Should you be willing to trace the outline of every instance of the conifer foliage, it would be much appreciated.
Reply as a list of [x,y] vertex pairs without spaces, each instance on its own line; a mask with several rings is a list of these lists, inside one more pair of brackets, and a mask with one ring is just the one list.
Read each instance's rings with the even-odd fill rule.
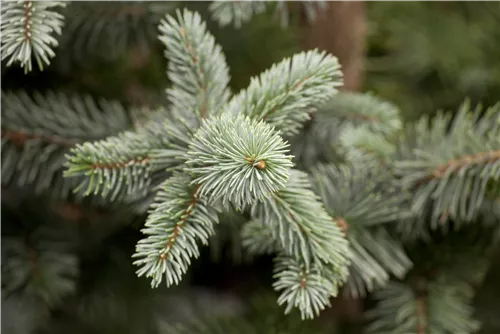
[[[262,210],[254,210],[257,218],[273,221],[277,228],[289,230],[285,235],[271,233],[287,260],[279,260],[276,268],[279,279],[276,288],[283,291],[280,301],[299,308],[304,317],[313,317],[329,303],[329,298],[337,294],[337,286],[342,284],[347,271],[348,259],[347,243],[319,201],[309,189],[307,176],[298,174],[290,179],[292,161],[288,146],[279,134],[295,132],[314,110],[334,94],[341,81],[339,66],[335,57],[314,50],[296,55],[274,66],[257,78],[253,78],[249,87],[225,103],[228,97],[228,72],[224,57],[214,39],[206,30],[199,14],[184,10],[170,16],[160,24],[161,39],[166,46],[165,56],[170,60],[167,73],[173,85],[167,91],[173,112],[189,114],[185,118],[196,117],[199,129],[195,131],[184,152],[172,151],[171,145],[153,147],[160,156],[172,155],[179,160],[170,167],[178,171],[164,182],[143,231],[148,237],[139,242],[134,256],[139,267],[137,273],[152,278],[152,286],[157,286],[165,275],[166,285],[177,284],[188,268],[192,257],[198,257],[197,240],[206,244],[217,220],[216,211],[231,205],[240,210],[262,203]],[[129,188],[129,192],[137,191],[149,177],[142,169],[150,163],[156,164],[148,141],[136,150],[128,148],[131,142],[126,136],[108,138],[101,142],[78,144],[68,156],[68,176],[86,173],[102,175],[92,182],[97,192],[101,189],[113,190],[119,186],[117,175],[125,175],[135,186]],[[328,282],[331,288],[319,287],[316,280]],[[166,131],[165,143],[174,135]],[[293,266],[283,265],[293,261]]]
[[[279,321],[264,329],[287,327],[290,333],[304,332],[305,321],[318,317],[342,291],[348,298],[374,298],[375,305],[366,312],[368,333],[421,334],[473,333],[480,327],[471,305],[475,290],[490,265],[488,256],[500,230],[500,103],[485,109],[466,100],[457,112],[440,112],[433,118],[404,125],[397,106],[370,94],[338,92],[343,80],[341,68],[335,56],[318,50],[302,51],[275,64],[249,80],[248,86],[237,93],[230,90],[230,72],[223,51],[199,13],[183,8],[159,21],[159,41],[164,49],[166,76],[171,84],[164,90],[169,104],[146,112],[104,99],[58,93],[34,93],[2,91],[2,187],[31,187],[33,194],[55,194],[57,199],[71,201],[87,196],[101,205],[124,203],[146,217],[132,257],[125,260],[134,278],[150,283],[146,296],[180,284],[206,245],[212,244],[227,225],[238,232],[243,252],[251,258],[265,254],[274,256],[271,286],[278,295],[258,310],[279,308]],[[14,237],[3,239],[2,253],[10,257],[2,268],[4,292],[38,298],[47,306],[47,311],[77,289],[79,276],[92,280],[67,240],[60,242],[57,232],[34,228],[26,240]],[[2,58],[10,66],[17,61],[29,72],[33,57],[41,67],[48,64],[57,43],[51,34],[60,33],[64,17],[52,10],[62,2],[12,2],[2,6]],[[179,326],[169,322],[166,327],[172,333],[213,333],[243,331],[250,333],[262,332],[255,321],[219,318],[192,320]],[[212,15],[222,26],[233,22],[238,27],[266,9],[267,3],[214,2],[209,7]],[[112,278],[102,290],[131,289]],[[134,302],[117,300],[110,308],[128,307]],[[96,32],[88,30],[89,39],[97,38]],[[96,305],[107,307],[98,297]],[[79,315],[90,311],[82,306]]]
[[[289,4],[285,1],[280,0],[275,2],[267,1],[215,1],[210,4],[209,9],[211,13],[212,19],[218,22],[220,26],[226,26],[232,23],[235,28],[241,28],[242,25],[250,21],[254,15],[261,14],[271,7],[275,7],[275,14],[279,15],[282,27],[288,26],[290,13]],[[316,18],[318,10],[326,8],[326,1],[298,1],[304,11],[306,18],[309,22],[313,22]]]
[[67,3],[54,1],[13,1],[2,4],[1,18],[2,48],[1,60],[8,59],[7,65],[19,62],[26,72],[32,71],[32,57],[34,57],[40,69],[50,64],[50,59],[56,55],[52,48],[57,46],[58,42],[53,33],[60,35],[63,24],[64,17],[53,8],[58,7],[64,7]]

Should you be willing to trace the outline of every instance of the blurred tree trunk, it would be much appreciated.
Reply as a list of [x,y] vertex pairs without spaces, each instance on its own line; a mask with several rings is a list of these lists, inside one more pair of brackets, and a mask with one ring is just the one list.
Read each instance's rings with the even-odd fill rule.
[[[362,89],[363,83],[363,63],[365,54],[365,42],[367,30],[367,25],[364,2],[356,1],[327,1],[325,10],[320,10],[314,22],[307,22],[305,12],[301,16],[301,44],[304,49],[310,49],[317,48],[328,52],[338,57],[344,76],[344,85],[340,90],[351,91],[358,91]],[[339,297],[332,300],[333,306],[328,312],[341,321],[341,329],[349,333],[359,331],[358,327],[363,315],[362,300]]]
[[364,2],[352,1],[330,1],[326,3],[326,8],[320,11],[315,21],[311,23],[307,23],[304,15],[302,15],[302,46],[306,49],[317,48],[328,52],[338,57],[344,73],[344,85],[343,90],[356,91],[362,89],[363,79],[363,63],[365,48],[365,40],[367,25],[365,14],[365,6]]

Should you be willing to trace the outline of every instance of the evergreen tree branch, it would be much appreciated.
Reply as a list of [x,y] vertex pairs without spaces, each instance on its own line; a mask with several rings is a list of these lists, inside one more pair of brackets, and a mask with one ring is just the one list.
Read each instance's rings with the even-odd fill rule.
[[385,229],[390,223],[399,222],[400,219],[408,217],[409,213],[405,206],[409,196],[390,188],[391,175],[375,167],[376,163],[362,165],[319,165],[311,171],[311,180],[315,191],[321,198],[328,213],[348,228],[346,235],[350,245],[351,255],[351,273],[348,283],[348,293],[355,297],[364,296],[378,287],[384,286],[393,274],[402,279],[412,265],[401,243],[394,239]]
[[347,237],[350,245],[351,254],[351,265],[348,280],[346,284],[346,292],[349,297],[358,298],[366,297],[368,293],[372,292],[387,285],[392,276],[402,279],[412,267],[412,262],[407,255],[402,243],[389,234],[387,230],[383,228],[376,228],[368,230],[366,234],[359,234]]
[[368,311],[367,316],[370,321],[367,332],[372,333],[453,333],[476,333],[479,327],[479,322],[474,319],[474,309],[472,305],[474,294],[474,290],[484,278],[490,264],[488,257],[495,239],[490,230],[475,225],[471,225],[446,236],[441,233],[434,233],[431,240],[423,241],[408,247],[415,266],[414,270],[406,277],[404,282],[396,281],[391,282],[383,289],[376,292],[374,296],[377,303],[374,309]]
[[49,307],[53,307],[62,302],[63,298],[75,291],[76,287],[76,279],[78,275],[78,262],[76,256],[69,251],[68,245],[55,231],[44,228],[40,228],[25,238],[11,236],[3,238],[2,247],[2,257],[5,261],[2,265],[2,291],[6,296],[17,295],[39,299]]
[[275,260],[274,277],[276,280],[273,286],[280,294],[278,301],[279,305],[286,304],[285,314],[289,313],[295,308],[299,309],[302,319],[311,319],[319,315],[319,312],[330,306],[330,298],[337,296],[339,288],[345,281],[347,277],[347,271],[342,265],[338,266],[331,263],[314,262],[313,264],[308,265],[302,260],[294,256],[285,255],[287,252],[283,249],[273,235],[272,231],[260,220],[254,220],[244,225],[242,232],[243,244],[250,253],[257,255],[275,253],[280,253]]
[[444,178],[449,171],[454,172],[457,170],[471,166],[477,166],[491,164],[495,163],[500,161],[500,149],[498,150],[494,150],[466,155],[461,156],[438,165],[426,176],[416,182],[418,184],[424,184],[432,181],[437,179]]
[[386,170],[380,168],[373,162],[362,166],[358,164],[319,164],[310,172],[313,188],[323,201],[326,209],[332,216],[341,217],[348,222],[349,226],[353,228],[358,227],[362,228],[379,226],[409,216],[408,212],[403,205],[410,195],[409,193],[401,192],[391,184],[391,174]]
[[99,56],[109,61],[123,55],[132,47],[136,47],[146,54],[157,41],[158,30],[157,26],[163,16],[177,6],[176,2],[142,2],[138,1],[116,2],[102,2],[94,3],[82,2],[75,2],[63,12],[67,22],[61,40],[61,45],[65,50],[71,50],[71,58],[81,62],[88,60],[89,56]]
[[60,35],[63,24],[64,18],[61,14],[51,9],[55,7],[65,7],[67,3],[59,1],[12,1],[6,2],[2,5],[1,16],[2,51],[1,56],[2,61],[8,59],[7,66],[11,66],[15,62],[19,62],[21,67],[23,67],[26,73],[32,71],[32,57],[34,57],[41,71],[45,65],[50,65],[50,58],[56,56],[52,48],[59,46],[57,40],[52,34],[55,33]]
[[[326,123],[336,122],[336,128],[341,128],[346,124],[350,124],[356,127],[363,125],[373,132],[388,135],[392,135],[402,128],[402,122],[400,118],[399,111],[397,107],[391,103],[382,100],[370,94],[363,93],[341,92],[329,100],[321,109],[318,113],[325,117],[319,125],[320,126]],[[331,119],[329,122],[327,118]]]
[[271,230],[260,220],[254,219],[244,225],[241,231],[241,235],[243,247],[251,254],[256,255],[269,254],[276,253],[280,248],[272,234]]
[[270,229],[273,238],[287,254],[303,262],[307,268],[315,262],[321,261],[334,264],[341,270],[345,270],[348,262],[348,245],[340,230],[327,213],[315,194],[311,190],[310,184],[306,174],[295,170],[291,170],[290,178],[284,189],[272,194],[262,202],[255,203],[251,209],[252,215]]
[[186,113],[182,114],[172,111],[167,115],[159,114],[158,120],[151,120],[146,124],[150,127],[159,127],[155,134],[162,136],[167,145],[163,147],[152,150],[151,155],[152,162],[155,170],[167,169],[168,170],[180,168],[182,164],[186,162],[188,158],[187,152],[190,144],[197,129],[198,124],[198,120],[191,115]]
[[7,137],[15,138],[21,144],[30,139],[39,139],[49,144],[52,143],[64,146],[71,146],[81,141],[97,139],[104,137],[110,133],[115,133],[131,127],[130,115],[126,109],[117,102],[102,99],[96,100],[87,95],[80,96],[51,92],[43,94],[35,93],[30,97],[26,92],[20,91],[16,92],[2,91],[2,118],[6,121],[2,125]]
[[285,59],[264,72],[258,77],[253,77],[248,88],[242,91],[231,99],[227,108],[230,113],[237,114],[241,113],[257,120],[264,120],[286,134],[295,134],[306,120],[310,119],[310,114],[314,112],[337,92],[336,88],[342,84],[342,79],[339,65],[336,58],[323,52],[313,50],[300,53]]
[[2,184],[22,186],[29,185],[34,186],[34,193],[39,194],[48,190],[65,198],[70,194],[74,183],[63,179],[62,172],[64,156],[74,145],[83,141],[100,139],[108,135],[126,130],[132,126],[129,112],[118,103],[113,101],[100,100],[96,101],[89,96],[71,96],[58,93],[49,92],[43,95],[36,93],[31,96],[23,92],[8,92],[2,91]]
[[[306,20],[310,23],[314,22],[316,20],[317,16],[319,10],[326,10],[327,1],[299,1],[305,15]],[[276,2],[276,14],[279,15],[280,21],[282,27],[287,27],[289,24],[290,12],[289,7],[289,3],[286,1],[280,0]]]
[[286,155],[288,146],[271,126],[263,122],[258,122],[242,116],[234,117],[228,114],[223,114],[222,116],[205,120],[196,134],[189,148],[187,166],[185,170],[194,175],[194,182],[200,185],[200,195],[209,196],[212,201],[221,200],[224,205],[230,202],[239,208],[245,205],[251,205],[255,200],[262,199],[270,193],[278,190],[284,186],[289,176],[289,169],[292,165],[290,156]]
[[209,7],[211,13],[212,19],[218,22],[220,26],[226,26],[233,23],[234,27],[239,28],[245,23],[250,21],[254,14],[260,14],[265,11],[269,2],[263,1],[213,1]]
[[64,177],[81,177],[82,181],[74,191],[84,190],[84,195],[95,194],[100,194],[112,200],[125,189],[125,194],[140,193],[146,194],[151,183],[153,174],[169,167],[175,167],[182,161],[182,157],[187,149],[186,142],[190,131],[184,131],[184,135],[180,137],[174,137],[178,132],[189,128],[189,122],[178,115],[170,115],[161,109],[147,124],[137,130],[123,132],[115,136],[94,142],[88,142],[76,145],[66,156],[67,160],[65,164],[67,168],[64,173]]
[[262,202],[257,202],[253,205],[251,213],[255,220],[246,224],[242,232],[245,246],[251,253],[258,254],[276,252],[280,254],[276,260],[275,271],[275,276],[277,280],[273,286],[276,290],[281,292],[278,303],[287,305],[285,313],[289,313],[296,306],[300,311],[302,318],[313,318],[329,304],[329,298],[337,295],[338,289],[345,281],[347,277],[349,260],[348,244],[342,235],[342,231],[327,214],[315,195],[312,191],[306,174],[292,169],[289,181],[284,189],[272,194]]
[[[289,23],[290,12],[288,2],[280,0],[275,2],[267,1],[213,1],[208,8],[211,13],[212,19],[218,22],[220,26],[224,27],[232,23],[235,28],[239,29],[244,24],[250,21],[254,16],[262,13],[275,4],[275,14],[279,17],[282,27],[287,27]],[[326,8],[326,1],[300,1],[301,6],[303,9],[308,22],[314,22],[316,19],[318,10],[322,10]]]
[[431,212],[431,226],[436,227],[445,216],[458,222],[468,222],[474,219],[480,212],[483,203],[491,186],[500,183],[500,105],[493,106],[484,112],[479,107],[471,113],[469,103],[465,102],[451,121],[451,114],[438,114],[430,126],[426,117],[405,131],[405,135],[398,144],[395,172],[404,188],[413,190],[415,194],[412,203],[412,210],[416,215],[425,216],[430,208]]
[[358,127],[356,128],[350,125],[347,125],[342,132],[339,139],[342,146],[344,148],[346,159],[354,163],[358,162],[362,163],[363,161],[375,159],[384,165],[387,165],[395,152],[395,145],[387,140],[382,134],[375,133],[363,126]]
[[177,10],[177,21],[170,15],[160,22],[160,41],[166,46],[165,56],[169,61],[167,75],[172,84],[171,88],[167,89],[167,94],[172,105],[172,110],[180,112],[190,111],[202,118],[222,112],[222,106],[227,102],[230,93],[227,87],[229,80],[229,71],[221,47],[215,43],[215,38],[206,30],[206,26],[198,13],[192,13],[186,9],[182,12]]
[[294,307],[299,308],[302,319],[312,319],[327,307],[331,306],[330,302],[330,298],[337,296],[339,287],[346,279],[345,273],[329,265],[322,266],[317,263],[307,267],[305,263],[292,257],[282,255],[276,259],[274,279],[277,279],[273,286],[276,290],[281,292],[278,301],[278,305],[287,304],[284,314],[289,314]]
[[[178,334],[191,334],[195,333],[212,334],[232,333],[259,334],[287,333],[291,334],[324,333],[328,333],[328,325],[320,324],[308,321],[303,321],[298,313],[284,315],[280,308],[276,303],[274,294],[266,292],[260,292],[247,298],[240,304],[232,305],[230,312],[226,311],[222,314],[215,314],[212,306],[208,312],[206,308],[198,307],[190,307],[195,309],[191,313],[196,315],[180,322],[177,318],[161,326],[161,333]],[[184,305],[188,300],[188,305],[193,304],[193,298],[189,298],[183,297],[182,302]],[[209,305],[213,305],[213,301],[208,301]],[[220,303],[220,297],[218,297],[216,302]]]
[[198,239],[203,244],[207,244],[210,236],[214,233],[214,226],[218,221],[217,211],[213,208],[208,206],[205,198],[201,197],[198,185],[192,185],[192,179],[185,175],[176,173],[164,183],[163,190],[159,191],[154,203],[151,207],[152,211],[148,217],[145,227],[142,231],[147,237],[139,241],[136,247],[136,251],[133,257],[138,258],[133,263],[140,267],[137,271],[138,276],[144,276],[152,278],[151,286],[156,287],[162,282],[164,274],[167,286],[178,284],[182,276],[187,270],[191,262],[192,257],[197,258],[199,254],[197,243]]
[[398,134],[402,127],[399,111],[394,105],[368,94],[345,92],[340,92],[333,97],[315,113],[314,117],[301,134],[291,138],[293,153],[301,165],[308,169],[312,167],[318,162],[332,162],[345,159],[351,161],[370,160],[374,157],[382,162],[387,162],[395,150],[393,139]]
[[75,143],[75,142],[54,136],[47,136],[41,135],[29,134],[22,132],[14,131],[10,130],[2,131],[1,137],[7,140],[12,142],[15,146],[21,147],[26,144],[26,142],[34,141],[38,141],[44,144],[51,145],[56,145],[62,147],[72,147]]
[[421,334],[440,333],[475,333],[479,328],[479,324],[473,317],[473,309],[470,304],[473,294],[471,288],[466,285],[457,282],[441,281],[425,283],[425,287],[416,290],[407,285],[394,282],[387,286],[387,288],[375,294],[378,303],[375,309],[369,311],[367,315],[371,322],[367,329],[367,333],[417,333]]

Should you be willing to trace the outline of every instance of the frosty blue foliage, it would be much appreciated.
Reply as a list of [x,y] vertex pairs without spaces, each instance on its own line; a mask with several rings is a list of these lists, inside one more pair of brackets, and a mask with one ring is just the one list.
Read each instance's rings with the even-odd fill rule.
[[55,57],[54,47],[58,46],[58,41],[53,35],[54,33],[60,35],[63,24],[64,17],[59,13],[53,10],[54,7],[65,7],[67,3],[60,1],[10,1],[2,3],[1,18],[2,49],[1,56],[2,61],[8,59],[7,66],[10,66],[17,61],[24,69],[26,73],[32,71],[32,58],[34,58],[41,71],[45,66],[50,64],[50,58]]
[[193,174],[195,178],[193,182],[200,183],[200,194],[209,196],[212,201],[222,200],[223,204],[232,203],[238,208],[252,204],[255,200],[263,198],[285,186],[289,176],[289,170],[292,166],[291,156],[287,155],[288,145],[271,126],[261,121],[255,121],[243,116],[234,117],[228,113],[219,117],[206,120],[196,134],[189,148],[186,171]]

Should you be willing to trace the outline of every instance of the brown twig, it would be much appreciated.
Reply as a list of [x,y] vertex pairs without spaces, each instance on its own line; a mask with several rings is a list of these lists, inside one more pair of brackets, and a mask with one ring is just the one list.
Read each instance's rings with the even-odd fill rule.
[[349,226],[346,220],[345,220],[341,217],[335,217],[333,219],[338,227],[339,227],[343,233],[345,237],[349,228]]
[[1,138],[6,138],[12,141],[15,145],[19,147],[23,146],[26,141],[34,139],[43,142],[47,144],[52,144],[59,145],[65,147],[71,147],[77,143],[65,139],[54,136],[49,136],[30,134],[24,132],[18,131],[6,130],[2,130],[1,134]]
[[307,275],[306,273],[302,271],[300,274],[300,286],[301,288],[305,288],[306,287],[307,279]]
[[425,321],[425,312],[426,314],[425,307],[425,303],[424,298],[419,296],[416,300],[417,323],[417,328],[416,330],[417,334],[425,334],[426,330]]
[[[192,60],[194,64],[198,66],[199,65],[198,60],[198,58],[193,49],[186,36],[185,30],[181,27],[179,31],[179,32],[185,43],[185,45]],[[207,108],[206,91],[206,87],[200,82],[202,97],[202,101],[200,109],[200,116],[203,120],[206,116]],[[201,75],[202,76],[204,76],[204,72],[202,68],[198,68]]]
[[382,120],[378,117],[376,117],[372,115],[366,115],[358,113],[350,113],[338,117],[341,119],[352,120],[359,120],[371,122],[381,122]]
[[455,159],[451,160],[446,163],[438,165],[430,174],[424,177],[417,182],[416,185],[419,186],[432,180],[440,178],[447,172],[450,168],[456,170],[468,165],[475,165],[485,163],[491,163],[500,160],[500,150],[492,150],[494,151],[482,152],[476,154],[466,155],[462,157]]
[[164,247],[164,251],[159,256],[161,260],[166,260],[169,254],[169,250],[175,242],[183,226],[187,220],[193,214],[192,208],[197,202],[199,198],[197,193],[199,188],[198,184],[193,192],[191,200],[188,204],[186,210],[182,213],[180,221],[176,225],[168,238],[167,242]]
[[417,323],[416,334],[425,334],[427,331],[427,319],[426,312],[427,314],[426,306],[427,284],[427,280],[424,278],[420,278],[416,283],[415,289],[416,297],[416,313]]
[[[306,76],[308,77],[304,78],[295,84],[293,88],[296,89],[297,89],[306,81],[310,78],[310,76]],[[266,120],[268,116],[272,115],[276,110],[276,107],[272,109],[268,114],[264,115],[263,120]],[[289,92],[293,89],[291,88],[290,87],[285,90],[285,95],[291,93]]]
[[460,158],[452,160],[445,164],[440,165],[433,171],[432,176],[436,178],[442,177],[446,171],[450,168],[457,169],[455,168],[460,168],[467,165],[485,163],[494,162],[500,159],[500,150],[495,151],[481,152],[480,153],[469,155],[464,156]]
[[24,38],[26,42],[30,42],[31,40],[31,28],[30,23],[31,9],[33,5],[31,1],[26,1],[24,4]]
[[121,162],[106,164],[101,164],[97,162],[94,163],[89,166],[90,169],[111,169],[122,168],[126,167],[131,164],[141,164],[143,165],[148,163],[151,159],[150,157],[144,157],[146,158],[138,159],[131,159],[125,162]]

